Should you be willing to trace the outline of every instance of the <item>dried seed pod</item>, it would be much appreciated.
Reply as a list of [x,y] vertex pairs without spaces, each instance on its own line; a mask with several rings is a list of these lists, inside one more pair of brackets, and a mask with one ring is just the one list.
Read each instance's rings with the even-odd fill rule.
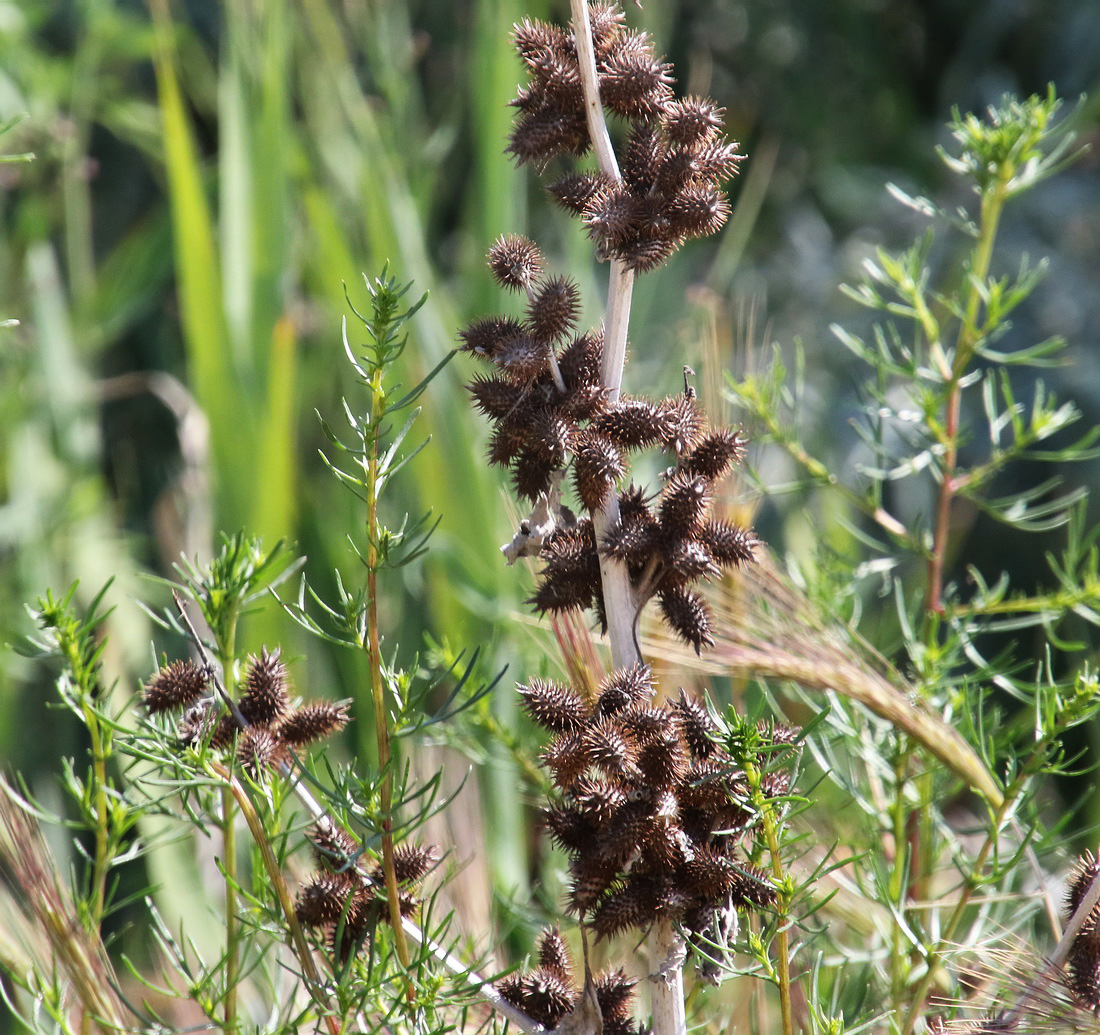
[[681,687],[679,700],[672,706],[678,716],[685,740],[693,757],[701,760],[711,755],[717,746],[714,738],[718,732],[718,728],[703,705],[688,698],[685,691]]
[[662,589],[658,594],[660,609],[665,620],[672,630],[700,653],[703,646],[713,646],[714,641],[710,631],[710,611],[704,600],[696,594],[680,586],[668,589]]
[[300,890],[295,906],[295,912],[299,922],[308,927],[318,927],[337,923],[345,913],[350,899],[357,889],[355,885],[347,876],[339,874],[318,874]]
[[699,542],[692,540],[676,540],[662,554],[666,567],[666,573],[662,585],[682,584],[704,578],[709,579],[721,574],[721,570],[705,547]]
[[666,150],[657,126],[648,122],[639,122],[634,125],[622,158],[621,169],[622,178],[632,193],[638,196],[644,196],[654,187]]
[[362,896],[356,896],[350,902],[346,911],[336,923],[329,928],[328,939],[330,951],[342,965],[358,951],[372,926],[378,920],[378,912],[373,903]]
[[342,702],[323,702],[306,705],[296,710],[281,720],[276,728],[277,735],[289,747],[300,748],[343,729],[349,721],[349,713],[350,701]]
[[475,406],[485,415],[495,420],[502,420],[514,413],[522,401],[527,390],[526,386],[508,377],[478,375],[465,387],[473,398]]
[[583,155],[590,145],[586,121],[582,109],[578,107],[545,107],[524,115],[513,129],[506,152],[515,156],[518,165],[529,163],[542,164],[557,156],[564,154]]
[[346,873],[351,869],[362,854],[363,849],[359,842],[347,831],[330,821],[326,820],[317,822],[310,830],[308,836],[313,849],[313,855],[318,865],[331,872]]
[[494,358],[498,351],[510,341],[520,335],[523,329],[519,321],[509,317],[492,316],[476,320],[459,333],[459,337],[462,342],[461,350],[489,359]]
[[699,180],[716,184],[727,180],[737,172],[739,164],[746,156],[737,152],[739,147],[738,142],[714,142],[700,148],[694,156]]
[[580,852],[587,846],[591,845],[596,829],[592,819],[571,806],[556,804],[544,809],[543,818],[554,842],[561,848],[570,852]]
[[[226,743],[215,744],[216,734],[220,721],[224,714],[220,706],[211,699],[204,699],[195,704],[184,713],[177,727],[176,735],[183,746],[196,747],[209,738],[212,746],[221,747]],[[232,741],[232,731],[228,739]]]
[[1078,939],[1070,949],[1067,959],[1066,983],[1073,996],[1080,1005],[1095,1013],[1100,1012],[1100,947],[1092,941]]
[[568,388],[573,391],[582,387],[593,387],[602,388],[600,381],[603,349],[603,338],[602,331],[590,331],[576,337],[561,353],[558,358],[560,371]]
[[617,403],[609,407],[592,421],[592,430],[625,449],[634,449],[662,441],[667,434],[667,417],[661,407],[649,400],[632,397],[621,397]]
[[623,969],[598,976],[595,982],[596,995],[604,1020],[605,1028],[610,1021],[628,1018],[634,989],[637,983],[636,979],[627,976]]
[[532,69],[539,69],[549,60],[557,59],[562,60],[569,52],[572,46],[565,31],[558,26],[539,20],[525,17],[523,21],[513,26],[512,38],[513,44],[521,59]]
[[570,173],[554,182],[547,189],[556,202],[568,211],[580,215],[586,208],[589,201],[598,191],[614,184],[610,177],[602,173]]
[[717,564],[723,567],[738,566],[754,559],[754,547],[760,544],[751,531],[722,521],[711,520],[705,523],[698,533],[698,541],[705,547]]
[[643,864],[658,871],[677,870],[688,862],[694,857],[694,851],[689,838],[677,825],[655,825],[641,845],[641,855]]
[[766,907],[775,904],[777,892],[766,871],[744,864],[736,867],[734,885],[729,897],[735,904],[743,907],[751,905],[759,907]]
[[613,251],[632,239],[637,232],[639,210],[636,197],[618,183],[610,183],[594,189],[583,207],[582,222],[590,238],[604,250]]
[[538,942],[538,956],[540,969],[556,974],[564,980],[569,978],[571,971],[571,962],[568,951],[559,929],[555,927],[545,930]]
[[643,520],[627,520],[627,515],[620,509],[620,521],[607,532],[602,543],[604,553],[610,557],[636,567],[643,567],[657,548],[660,539],[658,522],[647,511]]
[[658,740],[665,740],[678,736],[674,716],[667,708],[648,706],[643,703],[634,703],[624,711],[620,712],[618,717],[623,730],[631,735],[637,744],[646,745]]
[[649,38],[642,34],[631,33],[622,35],[621,42],[608,53],[598,67],[600,98],[605,107],[621,117],[633,119],[649,119],[661,112],[672,96],[672,66],[655,58]]
[[662,265],[676,250],[680,242],[674,238],[656,236],[652,237],[641,237],[625,244],[617,250],[617,256],[632,270],[637,273],[643,273]]
[[533,381],[548,368],[548,353],[545,345],[531,333],[522,331],[500,345],[492,358],[494,363],[503,371],[521,383]]
[[541,495],[549,492],[555,471],[539,454],[528,449],[522,449],[511,462],[512,482],[517,495],[533,502]]
[[701,529],[711,502],[711,490],[708,481],[701,477],[677,472],[668,482],[662,494],[659,512],[659,518],[662,534],[671,541],[696,537]]
[[598,719],[582,731],[581,736],[590,764],[611,777],[624,777],[633,771],[633,749],[616,722],[606,719]]
[[559,733],[578,729],[587,721],[589,709],[583,698],[566,687],[547,680],[532,679],[528,685],[519,685],[518,689],[528,713],[535,722],[546,729]]
[[729,203],[723,193],[716,188],[708,186],[685,187],[671,200],[666,209],[671,232],[681,237],[698,237],[716,233],[727,221],[730,211]]
[[420,883],[440,858],[435,847],[404,843],[397,846],[394,851],[394,870],[397,881],[403,885]]
[[604,897],[592,912],[591,925],[600,939],[611,937],[632,926],[642,926],[653,919],[653,911],[647,890],[634,883],[630,883]]
[[146,686],[142,701],[149,714],[185,708],[197,701],[208,692],[209,684],[208,674],[191,659],[174,661],[163,667]]
[[527,326],[535,340],[544,344],[556,341],[569,333],[576,322],[580,307],[579,292],[576,284],[567,278],[559,276],[547,279],[539,285],[527,308]]
[[590,585],[575,579],[559,577],[551,573],[544,573],[542,579],[535,593],[525,601],[541,614],[550,613],[560,613],[578,609],[583,610],[593,606],[594,600],[594,591]]
[[531,430],[528,422],[520,419],[505,419],[498,422],[490,439],[487,455],[489,463],[495,466],[508,466],[522,454],[526,453],[533,457],[537,457],[545,463],[539,451],[530,448]]
[[725,110],[717,105],[710,98],[689,97],[671,101],[664,106],[663,123],[669,138],[677,144],[693,147],[711,140],[722,127]]
[[745,439],[739,430],[721,429],[706,434],[680,462],[681,468],[689,473],[700,475],[714,482],[721,478],[733,463],[739,462],[744,457]]
[[589,511],[599,510],[608,499],[614,487],[625,472],[625,463],[621,452],[611,440],[601,435],[583,431],[578,435],[573,447],[573,469],[575,486],[582,503]]
[[[1100,873],[1100,860],[1090,851],[1086,851],[1077,861],[1075,868],[1067,884],[1065,903],[1065,921],[1068,923],[1088,892],[1092,884]],[[1086,922],[1086,926],[1096,929],[1096,920],[1100,917],[1100,906],[1097,906]]]
[[270,652],[264,647],[258,657],[252,657],[244,679],[244,691],[237,704],[241,713],[250,724],[267,724],[276,721],[286,712],[289,703],[288,690],[288,675],[285,664],[281,661],[281,651],[277,648]]
[[570,790],[586,772],[591,763],[591,755],[588,741],[582,732],[557,737],[543,753],[542,760],[552,773],[555,784],[562,790]]
[[488,256],[488,265],[495,279],[501,286],[515,290],[527,290],[531,285],[543,273],[543,258],[536,244],[522,235],[509,234],[499,237],[490,250]]
[[564,418],[559,410],[547,406],[535,415],[529,426],[529,436],[533,452],[542,457],[547,464],[555,468],[564,466],[567,452],[576,433],[576,424],[572,421]]
[[568,981],[553,972],[541,968],[523,977],[520,983],[521,1006],[525,1012],[551,1030],[557,1027],[559,1021],[572,1009],[575,998],[575,994]]
[[681,779],[687,770],[688,764],[687,753],[675,736],[655,737],[638,752],[636,764],[648,785],[655,788],[670,786]]
[[603,716],[612,716],[638,703],[648,703],[654,693],[654,686],[651,668],[647,665],[635,664],[614,671],[602,680],[597,691],[597,714]]
[[627,802],[627,793],[621,788],[606,780],[582,777],[577,783],[571,794],[575,810],[597,829],[605,827],[615,819],[618,811]]
[[664,428],[664,445],[675,451],[678,456],[692,449],[700,440],[706,424],[701,408],[692,396],[681,394],[665,398],[659,404],[665,417]]
[[288,759],[286,748],[277,736],[266,727],[253,725],[242,731],[238,738],[236,756],[239,763],[254,779],[259,779],[261,774],[286,763]]

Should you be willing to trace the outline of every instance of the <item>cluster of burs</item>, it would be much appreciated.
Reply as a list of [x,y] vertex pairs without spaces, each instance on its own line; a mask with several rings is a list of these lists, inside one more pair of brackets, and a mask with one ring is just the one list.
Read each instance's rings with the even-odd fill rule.
[[[699,586],[753,558],[754,534],[711,513],[718,483],[743,455],[745,440],[737,430],[710,427],[690,385],[664,398],[641,398],[607,390],[602,330],[579,330],[580,296],[574,281],[548,272],[541,250],[524,236],[504,235],[490,249],[488,265],[497,283],[526,297],[523,317],[496,315],[476,320],[461,333],[462,347],[492,368],[467,385],[476,406],[493,424],[488,460],[509,470],[514,488],[533,507],[522,550],[543,562],[531,604],[541,613],[592,610],[600,627],[608,625],[600,561],[609,558],[626,566],[634,611],[655,598],[666,626],[698,651],[714,642],[713,616]],[[520,689],[528,714],[553,736],[542,758],[558,793],[545,812],[546,827],[570,861],[569,907],[600,939],[663,921],[679,924],[698,948],[719,942],[737,909],[765,907],[776,899],[774,884],[748,862],[761,800],[786,795],[789,781],[782,763],[797,735],[786,728],[762,727],[752,734],[765,777],[753,790],[705,706],[681,692],[677,700],[661,703],[649,666],[637,664],[615,670],[593,689],[534,679]],[[672,96],[670,67],[655,55],[647,35],[628,29],[618,6],[592,3],[590,10],[601,102],[624,125],[619,174],[568,171],[549,187],[552,197],[582,221],[599,257],[639,274],[664,262],[685,239],[717,231],[729,213],[720,185],[737,169],[737,146],[721,136],[722,111],[710,100]],[[558,156],[584,155],[591,147],[573,31],[529,20],[516,27],[515,42],[530,79],[514,103],[519,112],[508,151],[541,169]],[[500,985],[504,996],[551,1029],[579,1002],[559,934],[544,937],[537,967]],[[616,972],[594,980],[606,1032],[636,1031],[628,1009],[631,980]],[[631,456],[642,450],[663,451],[661,487],[651,493],[629,481]],[[562,500],[570,485],[581,514]]]

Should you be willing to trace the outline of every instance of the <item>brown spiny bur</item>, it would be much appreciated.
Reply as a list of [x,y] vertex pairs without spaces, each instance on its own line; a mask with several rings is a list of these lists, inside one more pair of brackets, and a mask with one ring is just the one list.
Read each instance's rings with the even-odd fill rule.
[[341,827],[329,820],[319,820],[310,830],[308,836],[317,865],[330,872],[345,873],[354,868],[363,851],[362,846],[353,836]]
[[588,710],[584,699],[567,688],[553,682],[533,678],[528,685],[520,685],[518,689],[526,709],[533,720],[544,728],[556,733],[578,728],[585,720]]
[[238,736],[236,754],[237,760],[249,775],[257,779],[266,772],[284,765],[288,760],[288,751],[277,735],[265,726],[256,725],[245,728]]
[[[593,700],[559,684],[539,683],[521,688],[529,713],[554,734],[542,757],[561,796],[544,811],[545,823],[554,841],[569,856],[571,910],[586,917],[599,936],[606,937],[662,919],[688,923],[691,917],[709,918],[716,910],[768,907],[776,893],[767,876],[749,867],[741,849],[756,820],[745,775],[720,741],[720,728],[704,707],[682,691],[676,702],[656,705],[653,677],[648,667],[637,665],[611,672],[599,685]],[[790,742],[784,727],[759,731],[752,728],[753,742],[769,753],[769,785],[785,792],[789,778],[774,757],[774,746]]]
[[718,731],[717,725],[711,718],[704,705],[687,697],[686,693],[681,687],[679,700],[673,705],[691,753],[696,758],[707,758],[716,746],[715,738]]
[[702,529],[711,501],[711,486],[706,478],[681,472],[673,475],[661,496],[659,519],[662,532],[670,542],[696,537]]
[[[1066,960],[1066,984],[1077,1002],[1095,1013],[1100,1013],[1100,904],[1092,909],[1071,945]],[[1065,906],[1065,919],[1067,923],[1077,911],[1100,874],[1100,860],[1090,851],[1086,851],[1079,859],[1067,886]]]
[[281,718],[288,708],[288,676],[285,664],[281,661],[281,651],[277,648],[270,652],[264,647],[259,656],[250,659],[243,685],[243,692],[238,703],[242,715],[250,724],[270,724]]
[[181,709],[193,704],[209,691],[209,674],[191,660],[187,659],[170,663],[164,666],[146,686],[142,701],[149,714]]
[[527,325],[536,340],[544,344],[553,343],[570,333],[576,322],[579,311],[580,301],[578,288],[574,282],[562,276],[548,278],[540,283],[534,291],[527,307]]
[[[1067,924],[1084,899],[1100,872],[1100,860],[1090,851],[1086,851],[1077,861],[1075,868],[1067,884],[1065,903],[1065,920]],[[1098,925],[1100,918],[1100,904],[1092,910],[1082,927],[1079,936],[1091,938],[1099,936]]]
[[488,265],[495,279],[501,286],[515,290],[527,290],[543,271],[543,258],[536,244],[522,235],[503,235],[494,243],[488,255]]
[[394,849],[394,873],[399,884],[404,885],[417,884],[423,880],[439,860],[439,854],[435,846],[426,846],[403,843]]
[[[331,952],[342,963],[356,950],[367,933],[379,922],[391,923],[383,863],[377,860],[363,868],[363,848],[352,836],[329,820],[322,820],[312,828],[309,834],[320,869],[300,890],[296,905],[296,915],[304,926],[321,929]],[[403,844],[394,849],[394,874],[398,884],[398,906],[402,918],[415,913],[420,903],[415,889],[438,860],[435,848]]]
[[[659,405],[664,415],[664,431],[663,444],[679,456],[691,450],[700,442],[706,430],[706,421],[698,404],[692,396],[682,394],[664,399]],[[715,479],[708,475],[703,475],[706,481],[711,484]]]
[[594,419],[591,425],[595,431],[623,448],[632,449],[661,442],[667,436],[667,415],[660,405],[639,397],[626,397],[619,400]]
[[605,717],[614,715],[625,710],[635,704],[649,701],[653,695],[654,687],[651,668],[646,665],[636,664],[612,672],[599,683],[597,690],[596,715]]
[[361,887],[357,881],[345,874],[317,874],[300,890],[295,906],[295,913],[300,923],[308,927],[320,927],[337,923],[346,914],[351,900]]
[[698,533],[698,540],[709,553],[716,563],[723,567],[733,567],[752,561],[754,556],[754,548],[760,543],[750,530],[725,522],[712,520],[705,523]]
[[598,434],[584,433],[578,437],[574,450],[573,465],[575,482],[578,496],[587,509],[594,510],[601,508],[611,495],[615,485],[624,474],[625,466],[622,455],[612,441]]
[[462,344],[462,350],[487,359],[494,359],[505,345],[522,333],[523,327],[520,322],[510,317],[500,316],[493,316],[476,320],[458,334]]
[[218,751],[235,753],[236,761],[255,779],[291,763],[291,751],[300,749],[343,728],[348,723],[348,702],[311,702],[291,710],[288,673],[279,649],[268,650],[265,646],[258,655],[249,658],[235,710],[221,702],[225,692],[220,689],[217,697],[201,697],[202,693],[216,684],[212,674],[189,661],[178,661],[166,666],[148,685],[143,701],[150,712],[187,708],[176,729],[180,747],[195,748],[205,745]]
[[726,428],[715,431],[710,431],[700,438],[689,452],[681,458],[681,468],[691,474],[698,474],[713,482],[723,478],[732,464],[744,459],[745,440],[740,430]]
[[[563,939],[556,927],[543,932],[537,947],[538,966],[531,971],[515,973],[497,983],[496,987],[504,999],[551,1031],[557,1029],[565,1017],[573,1011],[581,999],[582,990],[573,978],[571,961]],[[641,1035],[642,1027],[631,1019],[631,1011],[635,982],[621,970],[603,972],[591,979],[602,1020],[602,1031],[608,1035]]]
[[701,653],[702,646],[713,646],[714,640],[711,632],[710,609],[701,596],[680,586],[673,586],[658,592],[658,602],[662,616],[670,628],[685,641],[694,647],[696,653]]
[[707,143],[721,131],[724,110],[708,98],[687,97],[682,99],[669,102],[665,107],[665,128],[671,142],[682,146],[694,147]]
[[276,734],[287,746],[298,749],[332,734],[344,728],[349,720],[348,710],[350,706],[349,700],[342,702],[323,702],[304,705],[280,720],[275,730]]

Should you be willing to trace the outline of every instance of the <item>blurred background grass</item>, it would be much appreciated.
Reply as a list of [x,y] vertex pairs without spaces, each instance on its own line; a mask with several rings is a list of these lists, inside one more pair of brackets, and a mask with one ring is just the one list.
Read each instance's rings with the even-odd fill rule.
[[[580,282],[594,320],[602,278],[577,227],[549,208],[535,177],[503,156],[519,69],[507,36],[523,15],[564,18],[566,4],[515,0],[273,0],[244,3],[22,0],[0,4],[0,122],[25,111],[28,117],[1,141],[6,152],[34,151],[35,163],[0,166],[0,318],[20,320],[0,341],[0,628],[7,643],[29,630],[24,603],[79,578],[87,597],[113,576],[110,673],[125,696],[154,668],[153,650],[179,650],[157,636],[135,601],[164,595],[140,574],[166,573],[179,554],[207,556],[217,529],[291,540],[320,590],[354,561],[345,537],[363,517],[316,457],[324,442],[314,411],[338,420],[341,395],[360,403],[339,347],[345,293],[362,302],[362,275],[382,268],[430,293],[406,357],[408,383],[425,374],[454,346],[456,330],[471,317],[503,307],[482,263],[485,249],[500,232],[525,231]],[[855,445],[844,424],[859,389],[828,323],[862,319],[836,290],[875,245],[903,246],[917,224],[885,194],[887,180],[953,205],[933,151],[952,105],[977,110],[1009,91],[1100,95],[1100,6],[1093,1],[655,0],[629,12],[676,64],[682,91],[710,94],[728,109],[727,128],[751,156],[734,191],[734,218],[719,239],[691,246],[636,291],[630,390],[675,391],[684,362],[695,366],[708,392],[772,340],[805,348],[812,409],[803,419],[838,472],[851,468]],[[530,572],[505,570],[497,549],[513,528],[501,477],[483,462],[484,431],[460,389],[470,370],[462,359],[450,364],[425,397],[420,433],[433,439],[390,494],[391,520],[430,508],[443,517],[431,554],[386,590],[386,637],[407,663],[425,637],[487,648],[487,670],[510,665],[494,705],[503,723],[516,726],[513,682],[546,667],[545,641],[510,621],[530,589]],[[1008,251],[1052,256],[1050,276],[1015,322],[1022,341],[1063,333],[1073,344],[1076,367],[1046,380],[1100,420],[1100,177],[1095,153],[1021,203],[1003,232]],[[490,754],[459,802],[466,854],[480,848],[500,902],[526,902],[536,866],[511,764]],[[0,754],[48,801],[58,752],[77,753],[76,734],[48,707],[51,674],[7,651],[0,655]],[[365,682],[359,659],[307,642],[273,605],[251,619],[246,645],[284,643],[301,691],[345,697]],[[795,495],[773,499],[758,514],[758,532],[778,549],[812,549],[820,518]],[[975,527],[973,549],[1018,565],[1023,589],[1042,561]],[[1095,137],[1100,108],[1092,100],[1078,112],[1078,132]],[[372,739],[365,713],[355,737],[365,759]],[[764,464],[765,481],[782,482],[790,472]]]

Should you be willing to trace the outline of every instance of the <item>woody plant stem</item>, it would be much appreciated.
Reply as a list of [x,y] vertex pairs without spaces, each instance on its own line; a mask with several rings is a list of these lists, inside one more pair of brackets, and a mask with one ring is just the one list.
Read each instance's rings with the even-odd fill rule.
[[[684,941],[673,922],[659,921],[649,937],[653,1035],[685,1035],[687,1029],[683,982]],[[621,179],[600,99],[588,0],[571,0],[571,11],[589,135],[602,173],[615,180]],[[615,669],[642,662],[635,630],[638,606],[625,564],[600,555],[601,584],[613,665]],[[620,259],[613,258],[610,264],[601,382],[611,403],[620,397],[634,276],[634,272]],[[594,532],[598,543],[619,520],[618,496],[612,491],[604,505],[592,514]]]

